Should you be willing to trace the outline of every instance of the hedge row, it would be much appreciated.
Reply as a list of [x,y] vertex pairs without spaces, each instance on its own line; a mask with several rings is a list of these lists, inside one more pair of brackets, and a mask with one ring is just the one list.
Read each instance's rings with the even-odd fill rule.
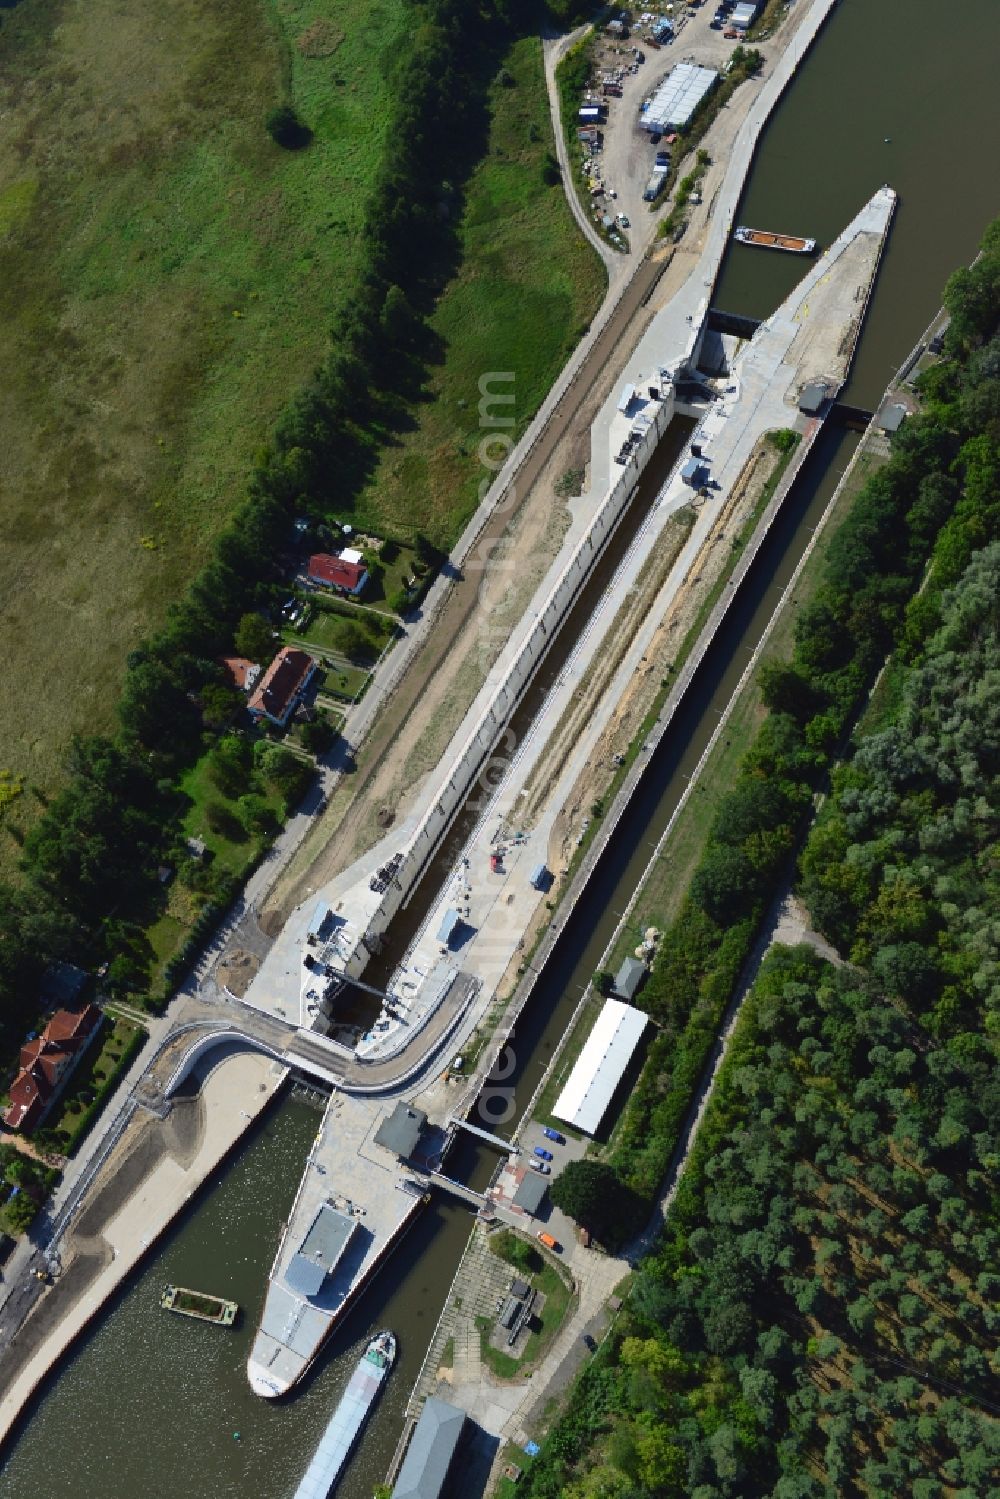
[[127,1044],[114,1070],[96,1090],[94,1098],[81,1115],[68,1140],[61,1147],[64,1154],[68,1156],[74,1153],[86,1137],[110,1096],[117,1088],[131,1063],[148,1039],[146,1032],[139,1027]]

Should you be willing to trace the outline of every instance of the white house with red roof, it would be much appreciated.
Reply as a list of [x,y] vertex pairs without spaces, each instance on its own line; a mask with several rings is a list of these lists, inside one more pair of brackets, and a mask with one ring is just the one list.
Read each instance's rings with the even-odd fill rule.
[[324,587],[352,597],[360,597],[368,581],[368,572],[361,553],[354,549],[344,549],[338,554],[319,553],[310,557],[306,572],[307,580],[317,586]]

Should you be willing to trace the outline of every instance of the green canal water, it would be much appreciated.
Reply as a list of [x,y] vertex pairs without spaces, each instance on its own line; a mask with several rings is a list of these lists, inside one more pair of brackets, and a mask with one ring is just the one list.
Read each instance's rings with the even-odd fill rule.
[[[816,237],[821,246],[829,244],[877,188],[887,182],[901,196],[890,240],[845,399],[871,408],[939,306],[941,289],[955,266],[972,260],[984,227],[1000,210],[996,163],[1000,152],[1000,111],[996,106],[996,59],[1000,36],[1000,9],[994,0],[841,0],[763,135],[737,220],[754,227]],[[714,304],[727,310],[764,318],[781,302],[804,272],[798,257],[735,245],[724,262]]]
[[[290,1096],[274,1107],[220,1178],[159,1246],[50,1383],[0,1475],[0,1496],[16,1499],[37,1491],[56,1499],[282,1499],[292,1495],[371,1331],[387,1325],[397,1332],[401,1354],[377,1410],[385,1439],[359,1450],[341,1494],[367,1497],[380,1482],[402,1425],[403,1412],[451,1278],[438,1267],[456,1264],[469,1232],[469,1214],[463,1209],[432,1203],[412,1227],[396,1257],[340,1329],[329,1355],[291,1403],[271,1404],[252,1395],[245,1372],[268,1273],[320,1115],[315,1107]],[[170,1282],[237,1299],[242,1317],[233,1331],[205,1326],[159,1309],[159,1293]]]
[[[252,1397],[244,1367],[269,1268],[319,1117],[310,1106],[290,1098],[278,1104],[213,1187],[206,1191],[64,1364],[34,1405],[0,1475],[0,1499],[17,1499],[36,1490],[65,1499],[290,1499],[367,1336],[378,1327],[391,1326],[400,1338],[401,1358],[338,1493],[345,1499],[365,1499],[382,1478],[399,1436],[403,1409],[468,1234],[470,1214],[459,1206],[432,1204],[341,1328],[314,1376],[292,1400],[273,1406]],[[828,243],[884,180],[896,187],[902,199],[848,393],[856,404],[872,405],[939,305],[941,285],[954,266],[971,258],[983,227],[1000,209],[995,189],[1000,127],[992,75],[1000,29],[997,0],[965,0],[951,7],[931,0],[843,0],[764,136],[739,216],[745,223],[811,235]],[[695,693],[683,726],[684,744],[651,782],[644,814],[651,829],[663,822],[745,660],[740,648],[754,642],[848,455],[852,438],[831,434],[818,449],[810,477],[761,576],[750,578],[724,649],[731,655]],[[610,868],[573,951],[561,954],[559,991],[519,1028],[518,1097],[526,1097],[633,887],[642,860],[639,851]],[[767,316],[804,271],[803,261],[741,249],[727,256],[715,301],[730,311]],[[233,1333],[160,1313],[157,1294],[167,1280],[203,1288],[239,1299],[246,1316]],[[469,1156],[455,1167],[466,1179],[487,1177],[493,1158]]]

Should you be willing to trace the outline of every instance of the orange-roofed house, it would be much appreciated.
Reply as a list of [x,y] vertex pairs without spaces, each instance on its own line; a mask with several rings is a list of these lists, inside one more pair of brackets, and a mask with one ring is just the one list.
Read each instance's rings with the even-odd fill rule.
[[241,656],[226,656],[221,659],[221,664],[225,670],[233,686],[242,691],[249,693],[255,685],[261,674],[261,668],[259,664]]
[[9,1091],[10,1102],[3,1114],[4,1123],[10,1128],[27,1132],[38,1126],[63,1091],[72,1072],[102,1023],[102,1013],[96,1006],[88,1005],[80,1011],[59,1010],[53,1015],[40,1035],[25,1043],[20,1052],[18,1073]]
[[280,727],[285,727],[303,698],[317,668],[317,663],[305,652],[295,647],[285,646],[279,651],[263,676],[248,703],[248,711],[255,719],[265,719]]

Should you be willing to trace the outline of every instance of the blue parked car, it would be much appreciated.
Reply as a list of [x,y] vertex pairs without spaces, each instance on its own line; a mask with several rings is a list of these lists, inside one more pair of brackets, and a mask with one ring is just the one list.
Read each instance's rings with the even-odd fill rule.
[[565,1137],[555,1129],[547,1127],[543,1127],[542,1133],[548,1139],[560,1144],[565,1144]]
[[553,1154],[549,1151],[541,1147],[534,1147],[534,1155],[545,1161],[553,1161]]

